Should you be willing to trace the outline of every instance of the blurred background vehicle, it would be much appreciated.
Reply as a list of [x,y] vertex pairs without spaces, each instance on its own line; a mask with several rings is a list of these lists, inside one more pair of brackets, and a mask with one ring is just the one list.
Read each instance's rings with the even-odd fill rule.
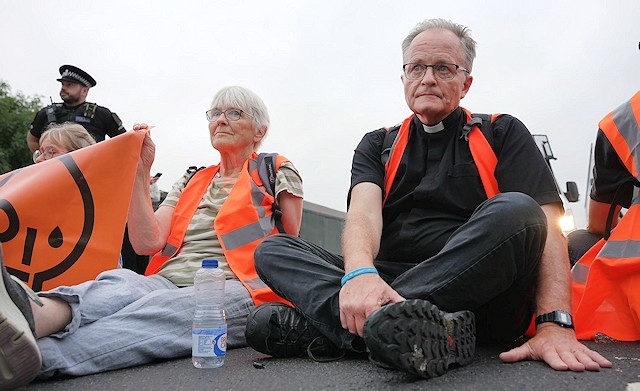
[[559,223],[564,234],[567,235],[571,232],[577,229],[573,212],[570,203],[578,202],[580,197],[577,185],[575,181],[566,181],[566,191],[561,189],[556,178],[551,164],[551,160],[557,160],[552,151],[547,135],[539,134],[532,134],[533,137],[541,153],[554,176],[554,180],[564,207],[564,216],[560,219]]

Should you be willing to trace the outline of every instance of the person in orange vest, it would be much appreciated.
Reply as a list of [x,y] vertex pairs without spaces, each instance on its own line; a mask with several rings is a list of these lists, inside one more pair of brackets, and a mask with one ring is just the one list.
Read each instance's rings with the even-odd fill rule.
[[220,153],[220,163],[194,173],[188,172],[179,179],[155,213],[152,207],[149,188],[151,167],[155,156],[155,146],[145,124],[134,125],[134,131],[145,131],[128,214],[131,241],[137,252],[154,256],[146,277],[124,268],[101,273],[95,280],[75,286],[58,288],[33,295],[30,303],[27,290],[10,278],[3,263],[0,286],[0,355],[9,360],[0,372],[0,390],[11,389],[27,383],[35,377],[44,378],[61,375],[77,376],[143,364],[154,360],[190,355],[192,345],[191,324],[195,305],[193,277],[204,258],[216,258],[226,274],[225,301],[228,327],[227,342],[229,348],[246,346],[244,332],[248,311],[256,303],[284,299],[277,297],[256,275],[253,257],[254,248],[264,238],[277,232],[274,200],[281,214],[280,225],[288,234],[297,235],[301,224],[303,195],[300,175],[290,161],[279,155],[273,161],[273,197],[266,189],[271,186],[260,179],[257,152],[269,128],[269,115],[263,101],[247,88],[232,86],[218,90],[207,113],[211,145]]
[[[599,123],[594,150],[593,183],[590,194],[587,229],[574,231],[569,236],[569,246],[571,262],[573,266],[584,253],[613,229],[619,223],[621,208],[629,208],[632,199],[635,194],[634,187],[639,188],[640,182],[625,165],[616,150],[622,148],[630,149],[622,145],[615,149],[610,139],[621,141],[626,139],[627,135],[615,136],[619,133],[617,128],[611,127],[612,122],[603,120]],[[640,90],[630,101],[621,106],[618,116],[618,123],[623,122],[630,125],[630,137],[637,137],[637,132],[634,132],[634,125],[636,130],[640,127],[638,121],[640,110]],[[622,107],[628,107],[624,112]]]
[[524,333],[535,314],[537,333],[522,345],[499,355],[503,361],[542,360],[556,370],[595,371],[612,363],[577,341],[571,324],[570,275],[566,241],[557,222],[562,215],[562,204],[551,173],[526,127],[512,115],[493,116],[493,121],[469,114],[458,105],[471,86],[475,44],[467,27],[442,19],[431,19],[418,24],[403,41],[403,82],[406,101],[413,114],[398,127],[368,132],[355,150],[341,256],[292,236],[278,235],[266,239],[256,250],[256,269],[264,281],[296,306],[271,302],[253,309],[247,321],[246,335],[249,345],[262,353],[282,357],[308,354],[320,360],[340,357],[343,351],[371,354],[372,361],[426,378],[442,375],[450,367],[469,363],[473,358],[476,342],[510,344]]
[[[599,335],[623,341],[640,341],[640,297],[638,289],[640,281],[640,174],[638,169],[640,160],[639,138],[640,134],[640,90],[632,98],[615,109],[600,121],[594,151],[593,184],[590,196],[587,230],[573,232],[569,237],[569,247],[573,265],[573,308],[576,324],[576,333],[580,339],[593,339]],[[622,218],[620,213],[623,207],[627,209]]]

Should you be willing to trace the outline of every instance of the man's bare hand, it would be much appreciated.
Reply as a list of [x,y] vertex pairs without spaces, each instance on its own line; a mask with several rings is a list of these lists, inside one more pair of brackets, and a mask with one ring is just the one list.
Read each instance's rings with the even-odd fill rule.
[[500,359],[504,362],[516,362],[526,360],[533,360],[544,361],[555,370],[565,371],[568,370],[581,372],[585,370],[592,371],[598,371],[602,368],[610,368],[612,363],[595,351],[591,350],[576,339],[575,334],[572,329],[566,329],[553,324],[543,324],[538,326],[536,335],[531,339],[522,345],[509,351],[500,354]]
[[364,274],[355,277],[347,282],[342,288],[339,295],[340,317],[342,327],[357,335],[362,336],[364,323],[367,317],[375,310],[388,303],[394,303],[406,300],[394,290],[377,274]]

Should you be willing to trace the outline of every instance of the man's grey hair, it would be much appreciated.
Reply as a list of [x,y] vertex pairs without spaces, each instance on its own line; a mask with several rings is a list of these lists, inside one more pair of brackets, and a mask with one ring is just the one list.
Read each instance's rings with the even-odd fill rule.
[[414,27],[403,41],[402,46],[403,60],[406,61],[409,47],[416,36],[425,31],[431,29],[444,29],[452,32],[460,39],[462,50],[462,55],[466,64],[461,64],[470,71],[472,70],[473,64],[476,54],[476,42],[471,36],[471,32],[468,27],[443,19],[428,19],[421,22]]
[[266,106],[260,97],[252,91],[246,88],[238,86],[229,86],[221,89],[217,92],[212,101],[210,108],[215,108],[219,109],[226,108],[235,108],[240,109],[251,116],[254,124],[256,128],[264,130],[264,137],[254,146],[254,150],[258,150],[268,131],[270,124],[269,114]]

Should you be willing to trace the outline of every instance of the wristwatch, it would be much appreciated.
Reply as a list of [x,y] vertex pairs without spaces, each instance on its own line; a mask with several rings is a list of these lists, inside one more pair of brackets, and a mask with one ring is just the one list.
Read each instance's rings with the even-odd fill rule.
[[556,310],[549,313],[543,314],[536,317],[535,322],[536,326],[542,323],[552,322],[562,327],[574,329],[573,321],[571,314],[565,311],[560,310]]

